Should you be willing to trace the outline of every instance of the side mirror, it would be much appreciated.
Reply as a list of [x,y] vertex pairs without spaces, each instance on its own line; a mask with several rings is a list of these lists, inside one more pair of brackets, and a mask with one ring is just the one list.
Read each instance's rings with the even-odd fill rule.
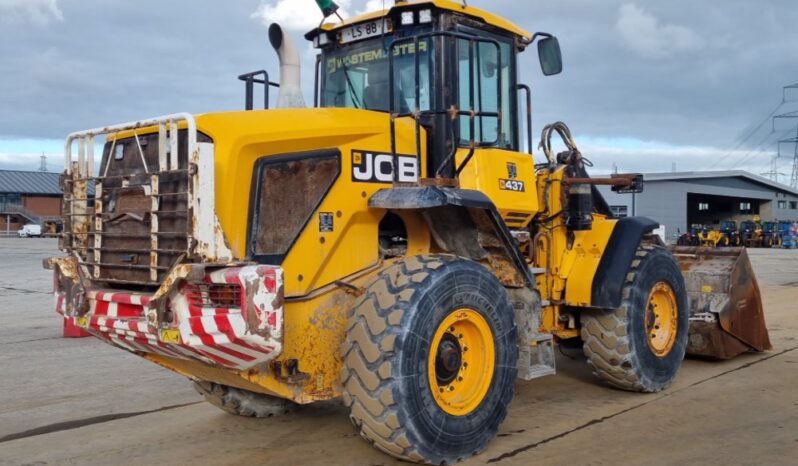
[[546,76],[555,75],[561,73],[563,68],[561,52],[558,40],[556,37],[551,36],[540,39],[537,44],[542,73]]

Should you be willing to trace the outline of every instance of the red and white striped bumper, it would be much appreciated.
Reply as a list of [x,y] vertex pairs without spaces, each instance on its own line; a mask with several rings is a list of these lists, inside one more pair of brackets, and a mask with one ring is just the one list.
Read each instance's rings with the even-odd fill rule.
[[[94,335],[114,345],[134,352],[153,353],[176,358],[198,360],[208,364],[240,370],[245,370],[273,359],[282,352],[283,320],[283,270],[278,267],[262,265],[224,268],[208,272],[198,281],[177,277],[168,293],[145,294],[102,290],[83,292],[73,284],[66,288],[59,286],[59,271],[56,266],[56,310],[66,317],[74,316],[78,325]],[[183,278],[198,274],[184,273]]]

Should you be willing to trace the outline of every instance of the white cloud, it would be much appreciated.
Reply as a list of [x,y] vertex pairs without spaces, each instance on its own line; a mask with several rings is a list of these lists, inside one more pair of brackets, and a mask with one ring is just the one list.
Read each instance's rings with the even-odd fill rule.
[[358,10],[358,14],[368,13],[375,11],[379,11],[390,8],[393,4],[392,0],[368,0],[365,6],[362,10]]
[[28,22],[40,25],[48,25],[52,20],[63,21],[63,15],[58,5],[58,0],[0,0],[0,22]]
[[[302,32],[306,32],[318,26],[323,18],[314,0],[261,0],[259,7],[252,15],[253,19],[258,19],[266,26],[275,22],[287,29]],[[350,17],[349,11],[355,11],[357,15],[389,8],[393,5],[394,0],[367,0],[364,4],[363,0],[335,0],[340,7],[339,14],[344,18]]]
[[616,28],[626,46],[643,57],[653,59],[669,57],[679,52],[691,52],[701,50],[705,44],[704,39],[694,31],[683,26],[668,24],[661,24],[655,16],[635,4],[625,4],[620,7]]
[[[278,23],[285,29],[306,32],[318,26],[322,20],[322,15],[315,1],[311,0],[261,0],[259,7],[252,15],[253,18],[258,19],[266,26],[272,23]],[[351,0],[339,0],[335,2],[342,8],[337,12],[343,17],[348,17],[347,10],[351,5]]]

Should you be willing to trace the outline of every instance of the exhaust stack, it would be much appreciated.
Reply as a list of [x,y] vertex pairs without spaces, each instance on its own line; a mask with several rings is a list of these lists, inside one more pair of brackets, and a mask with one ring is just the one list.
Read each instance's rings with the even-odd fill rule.
[[277,53],[280,63],[280,83],[277,106],[279,108],[301,108],[306,106],[301,90],[301,69],[299,53],[295,43],[291,37],[285,33],[280,25],[274,23],[270,25],[268,32],[270,43]]

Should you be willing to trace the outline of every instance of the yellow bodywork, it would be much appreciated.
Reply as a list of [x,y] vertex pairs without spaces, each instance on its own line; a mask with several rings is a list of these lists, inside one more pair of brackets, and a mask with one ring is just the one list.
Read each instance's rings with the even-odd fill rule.
[[[486,194],[496,206],[503,218],[510,228],[521,228],[527,226],[539,209],[538,196],[536,190],[534,160],[529,154],[497,149],[478,149],[459,176],[461,188],[478,190]],[[467,155],[468,150],[462,149],[458,152],[456,160],[461,164]],[[514,164],[517,175],[512,178],[508,172],[508,164]]]
[[[283,350],[276,361],[241,372],[153,354],[143,356],[186,376],[273,395],[304,403],[340,396],[339,371],[342,365],[339,347],[344,339],[349,313],[365,286],[392,261],[382,259],[379,248],[379,224],[388,211],[369,207],[369,199],[379,190],[393,186],[389,183],[353,181],[356,151],[391,153],[390,114],[352,108],[308,108],[210,113],[196,116],[197,129],[213,140],[215,211],[234,261],[247,261],[252,255],[248,241],[254,175],[260,158],[316,150],[337,149],[341,155],[340,173],[280,264],[284,272]],[[617,221],[595,214],[592,230],[571,232],[565,229],[563,171],[536,170],[533,156],[511,150],[477,148],[459,177],[459,188],[478,190],[492,201],[509,230],[527,231],[533,222],[538,222],[538,234],[523,246],[527,265],[536,272],[536,281],[543,301],[540,331],[566,338],[577,336],[577,327],[570,309],[591,306],[592,281]],[[465,15],[515,35],[519,46],[527,45],[533,34],[507,20],[486,11],[451,0],[424,0],[398,3],[424,5]],[[392,212],[401,218],[407,231],[407,256],[441,252],[422,213],[415,210]],[[396,119],[396,153],[404,155],[417,155],[415,123],[411,118]],[[456,412],[466,412],[479,403],[482,381],[468,381],[475,394],[464,401],[456,397],[438,400]],[[322,29],[329,31],[371,19],[388,16],[390,9],[354,17],[339,24],[323,24]],[[330,231],[320,227],[319,211],[332,213],[336,227]],[[275,368],[289,360],[299,361],[298,373],[287,375]],[[418,165],[420,175],[426,174],[427,149],[422,145]],[[454,158],[458,166],[465,161],[470,149],[461,148]],[[143,128],[138,132],[155,132],[158,128]],[[423,128],[420,141],[427,141]],[[114,137],[128,137],[132,135],[120,133]]]
[[572,317],[561,319],[563,307],[588,307],[592,300],[592,281],[617,221],[600,215],[593,215],[593,226],[591,230],[572,232],[573,238],[569,239],[565,225],[564,207],[562,203],[564,168],[551,172],[544,168],[538,175],[537,189],[542,205],[542,211],[538,219],[541,227],[539,232],[533,239],[533,266],[546,272],[538,275],[537,284],[544,302],[542,321],[542,330],[553,333],[561,338],[572,338],[578,336],[578,330]]
[[[240,372],[208,366],[201,363],[148,354],[146,358],[188,376],[275,395],[305,403],[337,397],[341,392],[337,375],[341,366],[339,347],[345,335],[348,314],[359,294],[352,290],[364,288],[377,273],[391,263],[380,259],[378,247],[378,226],[386,211],[368,207],[368,199],[377,191],[392,184],[354,182],[351,178],[353,150],[390,152],[389,114],[341,107],[216,113],[196,116],[198,129],[214,141],[216,211],[234,257],[244,261],[248,256],[247,239],[253,174],[258,158],[322,148],[341,150],[341,173],[316,211],[336,212],[336,230],[321,234],[315,212],[281,265],[285,271],[284,348],[279,360],[300,360],[300,376],[292,379],[276,373],[271,365]],[[510,229],[526,227],[534,219],[544,222],[527,258],[530,267],[547,271],[536,278],[544,302],[541,330],[567,339],[578,335],[573,319],[562,319],[565,308],[590,306],[592,280],[616,221],[595,215],[593,230],[575,232],[569,241],[562,214],[562,170],[535,172],[534,159],[530,154],[498,149],[478,149],[460,176],[460,188],[480,190],[492,200]],[[436,251],[425,219],[414,211],[397,212],[407,226],[408,256]],[[410,119],[397,121],[397,153],[415,154],[414,125]],[[426,148],[421,148],[420,173],[425,173]],[[468,151],[463,148],[456,158],[461,163]],[[515,190],[501,184],[512,179]]]
[[[269,366],[238,373],[189,361],[148,354],[144,357],[186,375],[257,391],[263,391],[303,403],[339,396],[338,373],[341,363],[338,350],[344,335],[348,312],[356,298],[349,290],[333,284],[337,280],[361,287],[386,264],[380,261],[378,250],[378,226],[386,211],[368,208],[368,199],[379,189],[390,187],[391,183],[356,183],[352,181],[352,150],[384,152],[390,150],[389,117],[386,113],[340,108],[232,112],[197,115],[198,129],[214,140],[216,212],[230,247],[237,259],[247,258],[247,236],[253,175],[256,161],[262,157],[325,148],[338,148],[341,152],[341,174],[316,211],[336,212],[336,229],[332,232],[321,234],[315,212],[281,265],[285,271],[284,347],[280,360],[296,359],[301,362],[300,371],[309,375],[301,380],[289,381],[276,376]],[[400,213],[408,232],[408,254],[415,255],[429,252],[431,248],[430,234],[420,214]],[[415,154],[415,135],[413,122],[398,120],[397,125],[397,152],[407,154]],[[419,168],[426,169],[422,158]]]

